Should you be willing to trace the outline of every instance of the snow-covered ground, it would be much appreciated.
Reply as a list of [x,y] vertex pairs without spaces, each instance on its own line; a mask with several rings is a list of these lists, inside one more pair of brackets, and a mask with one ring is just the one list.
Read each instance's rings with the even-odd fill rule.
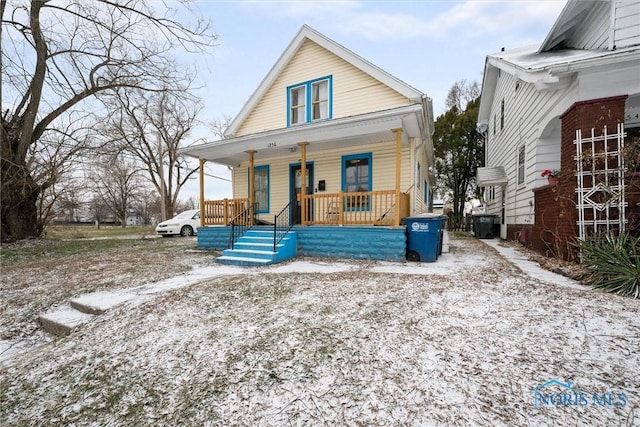
[[[591,291],[567,279],[541,270],[511,248],[459,236],[450,242],[450,250],[434,263],[351,262],[308,258],[274,266],[248,269],[203,264],[188,274],[128,287],[120,285],[116,294],[132,296],[67,337],[50,342],[12,358],[0,371],[0,425],[22,424],[59,425],[510,425],[640,425],[640,301]],[[572,385],[571,391],[552,384],[544,390],[545,396],[556,392],[555,405],[536,405],[534,389],[552,380]]]

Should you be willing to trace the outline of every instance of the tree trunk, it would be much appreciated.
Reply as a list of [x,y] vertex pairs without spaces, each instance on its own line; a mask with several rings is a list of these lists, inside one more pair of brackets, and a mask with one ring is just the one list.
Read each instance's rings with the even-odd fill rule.
[[1,223],[0,241],[5,242],[14,241],[32,237],[39,237],[41,233],[38,226],[37,201],[40,191],[40,186],[33,179],[27,167],[13,163],[3,157],[0,161],[0,185]]

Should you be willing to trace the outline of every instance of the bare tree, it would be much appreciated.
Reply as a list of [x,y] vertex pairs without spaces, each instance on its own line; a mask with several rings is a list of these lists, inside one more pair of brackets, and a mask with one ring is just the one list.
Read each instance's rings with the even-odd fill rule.
[[224,115],[220,118],[215,119],[208,124],[208,126],[214,136],[220,139],[224,139],[224,133],[230,125],[232,119],[230,115],[222,114]]
[[109,210],[107,206],[104,202],[99,195],[95,194],[92,198],[89,203],[89,209],[98,228],[100,227],[100,223],[102,223],[107,215]]
[[477,99],[480,95],[481,89],[477,81],[469,82],[465,80],[459,80],[452,85],[447,95],[446,103],[446,107],[450,109],[455,106],[458,111],[463,111],[467,108],[467,104],[471,101]]
[[142,169],[133,161],[127,161],[121,156],[116,156],[103,159],[91,173],[91,179],[94,184],[94,190],[103,202],[120,222],[122,227],[126,227],[126,220],[129,209],[133,207],[135,202],[141,194],[141,173]]
[[1,111],[2,129],[0,136],[1,227],[0,238],[4,241],[40,235],[37,221],[37,200],[43,190],[52,185],[50,180],[36,179],[29,154],[32,147],[51,144],[49,134],[60,127],[60,120],[85,106],[92,97],[124,87],[147,91],[182,90],[184,72],[171,58],[171,53],[182,50],[203,52],[215,42],[215,35],[209,31],[209,22],[199,20],[191,28],[174,17],[179,15],[164,3],[154,3],[151,7],[142,0],[120,2],[109,0],[52,2],[44,0],[7,4],[7,0],[0,0],[0,12],[2,19],[2,107]]
[[190,168],[185,158],[178,153],[184,141],[196,124],[196,117],[202,107],[200,101],[183,93],[179,95],[170,92],[146,93],[136,90],[120,90],[117,97],[113,97],[110,110],[112,113],[104,133],[111,139],[110,147],[133,156],[144,165],[147,177],[156,189],[163,203],[163,211],[162,220],[172,217],[176,210],[180,190],[198,170]]

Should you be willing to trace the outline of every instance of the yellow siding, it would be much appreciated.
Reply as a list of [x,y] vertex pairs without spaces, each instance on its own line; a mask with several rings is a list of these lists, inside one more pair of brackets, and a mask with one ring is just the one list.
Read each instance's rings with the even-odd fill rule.
[[[395,186],[395,141],[383,143],[326,151],[307,151],[307,162],[313,162],[314,170],[314,194],[320,180],[326,180],[326,193],[336,193],[341,191],[342,174],[341,167],[341,159],[343,155],[366,153],[372,153],[372,190],[393,190]],[[254,166],[269,165],[270,175],[270,211],[267,215],[273,215],[279,212],[289,201],[289,164],[299,163],[300,152],[287,156],[261,160],[256,162]],[[405,192],[410,188],[415,178],[411,164],[411,144],[402,147],[401,172],[401,191]],[[248,160],[233,170],[234,191],[233,198],[239,198],[248,197],[248,173]],[[413,188],[411,194],[411,205],[413,205]]]
[[236,137],[286,127],[287,107],[287,87],[296,84],[331,75],[333,86],[333,119],[341,118],[413,104],[410,100],[312,41],[307,39],[256,105],[236,132]]

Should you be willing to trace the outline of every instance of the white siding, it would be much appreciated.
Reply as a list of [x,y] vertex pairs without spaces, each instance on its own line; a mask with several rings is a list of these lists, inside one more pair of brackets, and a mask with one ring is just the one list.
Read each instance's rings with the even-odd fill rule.
[[[506,188],[505,203],[507,224],[525,224],[534,222],[533,197],[533,188],[543,185],[543,181],[540,175],[543,166],[558,168],[560,164],[560,141],[559,134],[554,134],[553,140],[546,139],[544,148],[538,146],[541,130],[546,128],[548,123],[554,120],[572,104],[576,94],[576,85],[558,91],[538,91],[533,84],[517,81],[515,77],[503,71],[500,75],[496,87],[496,93],[491,110],[491,116],[487,149],[487,166],[504,166],[508,181]],[[525,144],[525,181],[522,185],[517,185],[518,163],[518,147]],[[489,213],[499,215],[501,210],[501,195],[497,188],[495,200],[487,205]],[[504,129],[500,129],[501,101],[505,99],[505,122]],[[496,123],[498,127],[494,136],[493,114],[497,117]],[[514,88],[518,82],[518,91]]]
[[611,8],[609,2],[600,2],[595,5],[589,14],[584,17],[576,27],[576,32],[569,43],[570,47],[574,47],[580,49],[608,49],[610,21],[609,17]]
[[275,129],[285,128],[287,124],[287,87],[296,84],[331,75],[333,84],[332,101],[334,119],[393,108],[413,104],[410,100],[312,41],[307,40],[300,48],[263,96],[236,132],[236,136],[240,136]]
[[[307,162],[313,162],[314,172],[313,188],[315,194],[319,180],[326,180],[326,193],[336,193],[341,191],[342,176],[341,161],[343,155],[366,153],[372,153],[372,190],[393,190],[395,186],[395,141],[366,145],[333,150],[315,151],[309,145],[307,153]],[[270,212],[264,215],[273,215],[279,212],[289,201],[289,165],[299,163],[300,151],[287,156],[260,160],[254,166],[269,165],[270,173]],[[408,191],[414,179],[414,173],[411,166],[412,148],[415,144],[409,144],[402,147],[401,168],[401,191]],[[248,160],[233,170],[234,198],[248,197]],[[413,196],[410,203],[414,203]]]
[[640,44],[640,2],[636,0],[632,1],[627,0],[615,2],[614,44],[618,49],[621,48]]

